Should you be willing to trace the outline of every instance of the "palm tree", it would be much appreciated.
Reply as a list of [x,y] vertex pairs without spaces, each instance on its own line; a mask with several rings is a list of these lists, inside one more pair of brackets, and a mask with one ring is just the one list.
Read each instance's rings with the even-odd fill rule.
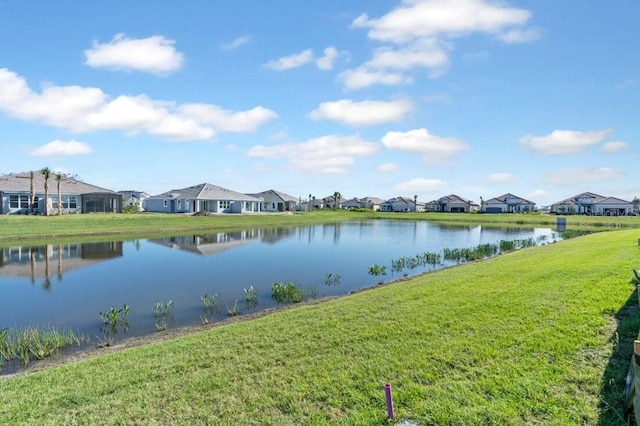
[[414,195],[414,212],[418,212],[417,201],[418,196],[416,195]]
[[309,194],[308,200],[307,211],[311,211],[312,207],[311,202],[312,194]]
[[334,210],[337,210],[339,201],[340,200],[342,196],[341,193],[336,191],[335,193],[334,191]]
[[34,178],[34,174],[32,170],[30,173],[30,193],[29,204],[28,213],[31,214],[33,213],[33,207],[35,200],[35,195]]
[[632,203],[634,207],[634,211],[637,213],[638,213],[640,204],[640,200],[636,195],[632,201]]
[[59,173],[56,174],[57,188],[57,203],[58,215],[62,215],[62,208],[61,191],[61,187],[62,175]]
[[48,182],[50,177],[51,171],[48,167],[44,167],[41,171],[44,176],[44,187],[45,193],[44,208],[44,212],[45,216],[49,215],[48,201],[49,187],[49,182]]

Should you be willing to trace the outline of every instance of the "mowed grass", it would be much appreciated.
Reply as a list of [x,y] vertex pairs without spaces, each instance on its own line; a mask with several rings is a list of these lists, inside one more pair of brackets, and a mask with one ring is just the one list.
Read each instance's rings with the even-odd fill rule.
[[485,261],[467,264],[320,303],[295,307],[248,321],[233,322],[164,342],[155,343],[47,370],[0,380],[0,418],[4,424],[141,424],[274,425],[329,424],[362,425],[387,424],[383,384],[392,384],[397,421],[408,419],[423,425],[623,425],[621,405],[624,378],[639,325],[637,303],[631,269],[640,266],[637,229],[594,234],[554,244],[522,250]]

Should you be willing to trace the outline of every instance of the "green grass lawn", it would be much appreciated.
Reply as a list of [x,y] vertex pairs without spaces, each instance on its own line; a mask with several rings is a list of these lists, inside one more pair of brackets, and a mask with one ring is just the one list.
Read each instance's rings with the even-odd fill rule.
[[195,424],[272,425],[329,424],[362,425],[387,424],[383,384],[392,384],[397,420],[409,419],[423,425],[623,425],[621,399],[626,371],[640,323],[631,269],[640,266],[639,230],[624,230],[594,234],[550,245],[521,250],[489,260],[462,265],[317,304],[303,305],[247,321],[236,321],[184,336],[37,372],[0,380],[0,418],[3,424]]

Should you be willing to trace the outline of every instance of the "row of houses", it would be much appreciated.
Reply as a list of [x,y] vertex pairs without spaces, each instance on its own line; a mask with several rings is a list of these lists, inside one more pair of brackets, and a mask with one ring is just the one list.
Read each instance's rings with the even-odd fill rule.
[[[417,197],[395,197],[388,200],[372,197],[345,199],[338,193],[322,198],[310,197],[304,201],[299,198],[274,190],[245,194],[207,183],[171,190],[154,196],[138,191],[113,191],[83,182],[67,176],[54,175],[47,181],[40,171],[0,176],[0,214],[57,213],[120,213],[125,206],[133,206],[149,212],[178,213],[246,213],[300,211],[325,208],[334,209],[366,209],[376,211],[392,212],[507,213],[535,212],[537,208],[534,202],[509,193],[486,200],[481,199],[480,203],[452,194],[427,202],[419,201]],[[583,214],[613,216],[637,214],[639,204],[613,197],[602,196],[588,191],[553,204],[548,211],[557,214]],[[45,182],[49,187],[48,196],[44,190]]]

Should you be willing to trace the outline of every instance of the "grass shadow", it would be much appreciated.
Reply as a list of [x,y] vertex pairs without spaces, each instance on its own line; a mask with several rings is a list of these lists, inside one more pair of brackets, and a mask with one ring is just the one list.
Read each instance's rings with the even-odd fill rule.
[[[598,425],[603,426],[611,426],[632,425],[636,423],[625,413],[624,400],[625,380],[633,352],[633,346],[640,330],[640,312],[637,288],[632,293],[624,305],[615,315],[617,326],[611,338],[614,346],[613,351],[602,377],[602,384],[600,392],[600,399],[599,410],[600,414]],[[635,279],[630,282],[635,286],[637,283]]]

